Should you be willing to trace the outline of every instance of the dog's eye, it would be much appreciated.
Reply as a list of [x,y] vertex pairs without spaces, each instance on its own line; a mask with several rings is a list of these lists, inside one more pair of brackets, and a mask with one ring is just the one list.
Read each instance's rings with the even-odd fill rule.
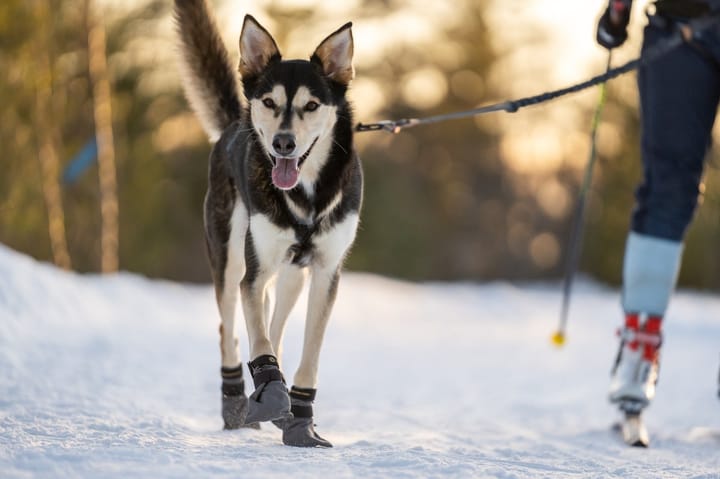
[[263,105],[268,108],[273,109],[275,109],[277,105],[276,104],[271,98],[266,98],[262,100]]
[[310,112],[315,111],[319,106],[320,105],[316,102],[314,101],[310,101],[304,106],[304,110]]

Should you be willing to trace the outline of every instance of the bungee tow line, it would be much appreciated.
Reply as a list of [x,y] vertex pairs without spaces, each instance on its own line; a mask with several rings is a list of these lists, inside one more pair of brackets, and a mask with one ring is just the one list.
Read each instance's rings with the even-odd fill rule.
[[407,128],[424,125],[477,116],[498,111],[513,113],[524,107],[540,104],[569,94],[578,92],[601,84],[600,97],[593,116],[590,134],[590,151],[578,197],[569,242],[569,253],[567,257],[563,286],[562,306],[558,328],[551,338],[556,347],[562,347],[565,342],[566,332],[573,281],[578,267],[582,243],[583,229],[587,197],[597,156],[597,132],[607,95],[606,82],[655,61],[684,43],[688,43],[697,38],[701,32],[717,24],[720,20],[720,13],[680,24],[671,37],[645,50],[641,56],[618,67],[611,68],[612,50],[608,52],[607,64],[605,72],[581,83],[533,96],[492,104],[474,109],[420,118],[408,118],[397,120],[386,120],[368,124],[358,123],[355,132],[384,131],[396,134]]
[[421,125],[431,124],[476,116],[499,111],[513,113],[524,107],[540,104],[569,94],[578,92],[603,83],[650,63],[665,55],[683,43],[689,42],[695,38],[702,32],[720,21],[720,15],[713,15],[692,20],[686,23],[679,24],[676,33],[669,38],[647,49],[641,56],[618,67],[612,68],[590,79],[574,85],[533,96],[501,102],[473,109],[420,118],[407,118],[396,120],[385,120],[373,123],[358,123],[355,128],[355,132],[384,131],[396,134],[405,129]]

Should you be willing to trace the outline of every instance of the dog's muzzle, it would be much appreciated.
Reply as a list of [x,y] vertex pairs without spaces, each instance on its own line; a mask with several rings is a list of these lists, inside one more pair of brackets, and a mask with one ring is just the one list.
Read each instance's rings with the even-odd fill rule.
[[[273,183],[276,187],[282,190],[289,190],[295,187],[299,179],[300,166],[308,157],[316,143],[318,138],[316,137],[306,152],[301,157],[292,158],[270,155],[273,166],[271,175]],[[295,147],[293,138],[293,151]],[[275,139],[273,143],[273,149],[274,147]],[[276,138],[281,135],[276,135]]]

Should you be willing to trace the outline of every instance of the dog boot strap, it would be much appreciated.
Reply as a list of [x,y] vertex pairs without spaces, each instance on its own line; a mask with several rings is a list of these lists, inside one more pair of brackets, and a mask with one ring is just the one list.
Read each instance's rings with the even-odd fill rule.
[[284,378],[278,366],[277,359],[271,355],[263,355],[248,363],[255,387],[258,388],[263,384],[273,381],[281,381],[285,383]]
[[224,396],[238,396],[244,394],[244,384],[242,363],[235,368],[221,367],[222,385],[221,389]]
[[313,418],[313,408],[312,404],[315,399],[317,390],[316,389],[300,388],[293,386],[289,393],[291,400],[291,411],[295,418]]

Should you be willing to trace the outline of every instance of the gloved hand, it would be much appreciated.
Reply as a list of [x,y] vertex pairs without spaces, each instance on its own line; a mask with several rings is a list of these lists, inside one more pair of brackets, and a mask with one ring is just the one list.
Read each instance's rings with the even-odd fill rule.
[[597,42],[602,46],[610,50],[623,44],[628,37],[627,28],[629,22],[632,0],[610,0],[609,4],[599,21],[596,36]]

